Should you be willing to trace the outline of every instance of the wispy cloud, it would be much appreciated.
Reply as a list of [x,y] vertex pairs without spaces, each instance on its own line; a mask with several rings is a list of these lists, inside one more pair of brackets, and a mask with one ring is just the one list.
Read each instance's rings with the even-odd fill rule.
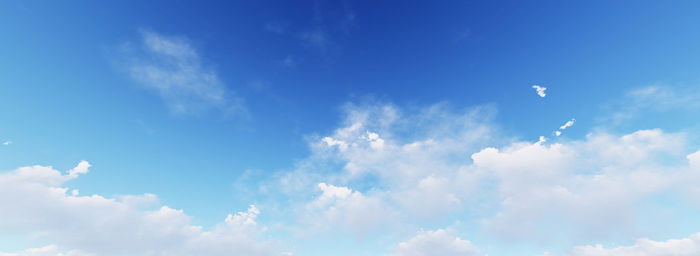
[[540,85],[533,85],[532,88],[534,88],[539,96],[541,97],[545,97],[546,95],[545,90],[546,92],[547,88],[539,86]]
[[566,122],[566,123],[559,127],[559,130],[558,130],[553,133],[557,136],[560,136],[562,133],[562,131],[574,125],[575,121],[576,120],[572,118],[572,119]]
[[607,107],[615,109],[610,116],[604,118],[606,121],[619,122],[637,117],[642,113],[665,112],[665,111],[678,110],[691,111],[700,109],[700,90],[696,89],[698,87],[691,87],[659,85],[653,85],[629,90],[623,97]]
[[342,53],[343,39],[350,36],[353,28],[357,26],[358,17],[349,2],[343,1],[338,5],[327,5],[322,1],[313,1],[313,14],[310,18],[310,24],[301,25],[301,26],[280,21],[269,22],[264,25],[264,30],[277,35],[299,42],[301,46],[311,53],[331,62]]
[[6,146],[11,144],[14,142],[10,141],[6,141],[2,143],[2,144]]
[[126,60],[123,64],[130,77],[144,87],[157,93],[165,102],[173,114],[195,114],[214,108],[223,111],[227,114],[240,114],[246,112],[242,99],[225,85],[212,65],[204,62],[196,50],[185,37],[167,36],[145,30],[141,31],[142,41],[136,46],[132,44],[125,44],[122,49]]
[[572,119],[568,121],[563,125],[559,127],[560,130],[564,130],[569,127],[573,126],[573,125],[575,121],[575,119]]

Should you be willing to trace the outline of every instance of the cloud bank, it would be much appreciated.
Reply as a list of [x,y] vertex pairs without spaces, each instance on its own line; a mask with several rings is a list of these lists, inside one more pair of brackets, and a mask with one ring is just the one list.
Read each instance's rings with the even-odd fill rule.
[[48,241],[50,245],[17,253],[0,253],[0,255],[64,255],[68,256],[95,255],[275,255],[272,243],[258,242],[257,238],[263,230],[256,222],[256,218],[260,211],[252,205],[248,210],[227,216],[223,222],[210,230],[190,224],[190,217],[182,211],[165,206],[156,206],[157,198],[151,194],[123,196],[116,198],[109,198],[98,195],[80,196],[75,193],[68,193],[65,183],[87,173],[90,166],[89,162],[83,161],[65,175],[49,166],[31,166],[0,174],[0,229],[29,237],[36,241]]

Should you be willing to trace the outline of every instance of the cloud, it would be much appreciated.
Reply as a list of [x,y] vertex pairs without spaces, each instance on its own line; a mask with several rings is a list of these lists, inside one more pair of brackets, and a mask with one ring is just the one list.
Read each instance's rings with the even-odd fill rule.
[[88,162],[83,161],[65,174],[46,166],[31,166],[0,174],[0,229],[19,236],[25,236],[36,241],[48,241],[52,245],[36,249],[29,249],[23,252],[6,255],[185,255],[275,255],[271,244],[257,241],[257,237],[265,230],[257,225],[256,219],[260,211],[253,205],[246,211],[230,215],[221,223],[209,230],[190,224],[190,217],[182,211],[165,206],[158,206],[156,196],[151,194],[122,196],[115,198],[109,198],[98,195],[80,196],[76,193],[69,193],[64,183],[87,173],[90,166]]
[[636,205],[646,198],[681,185],[683,180],[678,176],[687,175],[679,166],[683,166],[684,162],[676,162],[668,166],[663,159],[679,159],[685,146],[683,136],[679,134],[666,134],[659,130],[642,130],[622,136],[603,134],[588,135],[586,140],[550,145],[516,143],[501,149],[487,148],[472,155],[474,166],[498,181],[497,191],[500,202],[499,210],[493,215],[484,219],[484,226],[509,238],[534,238],[549,239],[556,231],[537,227],[552,225],[565,225],[575,231],[569,236],[598,237],[610,235],[610,228],[622,233],[635,227]]
[[[419,223],[438,223],[459,216],[470,216],[460,221],[475,221],[482,230],[505,240],[546,242],[561,239],[584,241],[634,234],[644,223],[640,221],[638,207],[667,192],[681,196],[695,196],[692,183],[700,180],[689,168],[700,165],[695,154],[688,155],[687,139],[683,133],[668,133],[658,129],[640,130],[626,134],[611,134],[600,131],[589,134],[584,138],[557,143],[544,143],[544,136],[538,142],[521,141],[500,135],[498,128],[489,123],[489,108],[477,108],[458,111],[441,104],[420,108],[402,108],[389,104],[374,104],[361,105],[348,104],[339,127],[327,134],[310,137],[311,154],[292,171],[279,174],[275,186],[288,195],[306,195],[313,188],[312,201],[298,197],[311,206],[326,202],[324,207],[307,207],[299,212],[311,212],[317,226],[327,227],[340,223],[350,223],[342,218],[354,215],[345,202],[357,194],[357,201],[369,202],[386,210],[375,215],[396,213],[386,219],[409,230]],[[322,195],[336,190],[345,192],[329,201]],[[368,229],[372,232],[400,232],[384,229]]]
[[536,85],[533,85],[532,88],[534,88],[539,96],[543,98],[546,96],[545,90],[546,92],[547,88]]
[[[564,130],[574,125],[575,119],[572,118],[571,120],[567,121],[564,125],[560,126],[559,130]],[[556,131],[554,132],[555,136],[559,136],[563,133],[560,131]]]
[[2,144],[6,146],[12,144],[12,141],[6,141],[2,143]]
[[696,87],[689,87],[677,86],[673,87],[665,85],[657,84],[634,89],[627,91],[621,99],[616,100],[616,102],[607,106],[612,114],[602,119],[607,122],[611,121],[616,123],[642,116],[648,116],[654,113],[664,113],[672,110],[676,111],[694,111],[700,108],[700,91]]
[[568,121],[563,125],[559,127],[560,130],[564,130],[569,127],[573,126],[573,125],[575,121],[575,119],[572,119]]
[[440,255],[463,256],[471,256],[476,255],[479,253],[476,247],[472,245],[470,241],[451,236],[448,232],[442,229],[439,229],[434,231],[423,231],[406,241],[399,244],[394,256],[423,256]]
[[15,253],[0,252],[0,256],[87,256],[89,255],[75,251],[71,251],[64,254],[59,252],[59,248],[55,245],[48,245],[43,247],[37,248],[33,248],[27,249],[21,252]]
[[623,246],[611,248],[604,248],[602,245],[598,244],[594,246],[576,246],[569,255],[572,256],[642,256],[640,255],[649,256],[685,256],[700,255],[700,233],[681,239],[670,239],[666,241],[654,241],[646,238],[638,239],[632,246]]
[[144,87],[157,93],[165,102],[173,114],[194,114],[201,113],[209,109],[218,109],[227,114],[244,114],[246,110],[242,100],[222,82],[216,70],[202,60],[199,54],[185,37],[166,36],[150,31],[141,31],[142,40],[136,48],[131,44],[124,45],[122,54],[127,58],[122,64],[130,77]]
[[308,225],[315,228],[319,231],[324,231],[330,229],[334,230],[338,228],[347,230],[358,236],[364,236],[370,231],[381,227],[383,223],[389,220],[394,213],[384,205],[382,201],[375,197],[367,197],[358,191],[354,191],[346,187],[340,187],[320,182],[317,186],[323,193],[306,206],[306,214],[302,221]]

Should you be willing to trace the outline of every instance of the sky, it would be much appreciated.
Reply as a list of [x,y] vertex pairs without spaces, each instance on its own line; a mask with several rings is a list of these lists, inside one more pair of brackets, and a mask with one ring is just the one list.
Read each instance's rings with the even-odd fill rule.
[[439,1],[430,3],[414,1],[91,1],[53,2],[8,0],[0,2],[0,256],[310,255],[462,256],[485,255],[589,256],[618,255],[700,255],[700,88],[700,1]]

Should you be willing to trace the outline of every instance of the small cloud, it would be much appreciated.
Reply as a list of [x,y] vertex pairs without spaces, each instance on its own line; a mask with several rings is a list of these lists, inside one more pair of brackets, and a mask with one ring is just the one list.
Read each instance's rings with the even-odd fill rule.
[[547,139],[547,138],[543,136],[539,136],[538,142],[534,143],[537,145],[540,145],[548,140]]
[[91,167],[91,166],[88,162],[83,160],[84,161],[79,162],[79,164],[74,168],[70,170],[69,171],[69,176],[74,178],[78,176],[80,174],[85,174],[89,172],[89,167]]
[[6,141],[2,143],[2,144],[6,146],[11,144],[14,142],[10,141]]
[[563,125],[558,128],[560,129],[556,131],[554,131],[554,135],[557,136],[557,137],[562,135],[562,132],[560,130],[564,130],[574,125],[575,119],[572,118],[572,119],[568,121]]
[[534,88],[539,96],[544,98],[546,95],[545,90],[546,92],[547,88],[536,85],[533,85],[532,88]]
[[564,130],[569,127],[573,126],[573,125],[575,121],[575,119],[572,119],[568,121],[563,125],[559,127],[560,130]]
[[330,137],[325,137],[321,140],[324,142],[330,147],[334,146],[338,146],[341,150],[343,150],[347,149],[348,145],[345,141],[341,140],[337,140]]

